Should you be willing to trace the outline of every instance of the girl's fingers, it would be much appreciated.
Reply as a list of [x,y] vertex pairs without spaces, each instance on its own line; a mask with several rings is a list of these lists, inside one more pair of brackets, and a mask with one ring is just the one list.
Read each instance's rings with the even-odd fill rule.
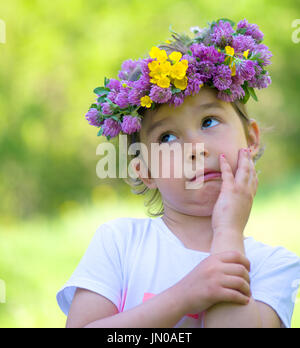
[[254,162],[250,154],[250,160],[251,174],[250,187],[251,188],[253,193],[256,194],[257,189],[258,185],[258,179],[256,170]]
[[222,302],[232,302],[237,304],[246,305],[248,304],[250,299],[249,296],[244,295],[240,292],[229,288],[224,288],[222,291]]
[[220,157],[220,165],[222,177],[223,183],[228,184],[226,183],[232,184],[234,181],[234,175],[233,175],[231,167],[227,161],[224,154],[221,154]]
[[244,279],[240,277],[234,276],[224,276],[224,278],[222,278],[222,286],[226,288],[229,288],[233,290],[236,290],[247,296],[251,296],[251,292],[249,283]]
[[250,284],[250,279],[249,272],[246,268],[246,267],[240,264],[233,264],[235,263],[228,264],[228,263],[223,265],[223,270],[224,274],[234,276],[243,278],[246,281]]
[[251,172],[250,161],[248,153],[249,152],[245,149],[241,149],[239,153],[238,166],[238,167],[235,178],[236,183],[240,183],[243,186],[247,185],[248,187],[249,180],[251,177]]
[[235,251],[226,251],[215,255],[219,258],[219,260],[225,263],[235,263],[243,265],[250,273],[250,262],[248,258],[246,258],[246,256],[239,252]]

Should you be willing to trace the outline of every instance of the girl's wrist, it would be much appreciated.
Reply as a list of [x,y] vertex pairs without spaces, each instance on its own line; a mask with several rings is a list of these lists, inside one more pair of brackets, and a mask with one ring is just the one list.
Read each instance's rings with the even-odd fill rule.
[[237,230],[239,229],[222,228],[224,229],[218,229],[214,230],[213,240],[211,246],[211,251],[210,249],[211,254],[213,254],[226,251],[230,251],[234,250],[243,253],[241,254],[245,254],[244,242],[244,238],[243,231]]

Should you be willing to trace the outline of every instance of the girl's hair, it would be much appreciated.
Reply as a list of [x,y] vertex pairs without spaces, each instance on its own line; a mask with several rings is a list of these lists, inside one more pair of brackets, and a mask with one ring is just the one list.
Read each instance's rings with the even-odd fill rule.
[[[144,204],[148,208],[147,215],[151,217],[158,217],[164,215],[164,208],[160,192],[158,188],[151,190],[146,186],[140,178],[134,179],[130,177],[123,180],[131,187],[132,193],[139,195],[149,195],[149,198],[145,199]],[[250,123],[247,106],[238,100],[230,103],[239,116],[242,122],[247,141],[248,141],[249,137],[248,127]],[[128,155],[128,150],[131,145],[136,143],[140,143],[140,133],[134,133],[127,136],[127,142],[128,146],[127,151],[127,163],[140,155],[139,150],[135,156]],[[158,47],[165,49],[168,55],[174,51],[179,51],[183,54],[187,53],[187,48],[178,42],[173,45],[161,45]],[[162,104],[156,104],[156,105],[154,110],[150,110],[144,107],[139,108],[138,112],[143,118],[157,112]],[[135,81],[139,78],[141,71],[138,66],[129,76],[128,80]],[[263,154],[266,146],[262,144],[257,155],[253,159],[255,164]],[[263,130],[260,126],[260,130]]]

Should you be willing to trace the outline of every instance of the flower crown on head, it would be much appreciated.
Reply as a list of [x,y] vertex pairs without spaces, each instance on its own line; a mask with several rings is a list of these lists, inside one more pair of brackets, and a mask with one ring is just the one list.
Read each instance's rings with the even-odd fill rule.
[[[272,55],[267,46],[261,43],[264,36],[256,24],[250,24],[245,18],[239,22],[234,30],[235,22],[223,18],[209,23],[206,28],[193,27],[189,30],[195,35],[193,39],[185,34],[179,34],[171,30],[174,41],[167,40],[164,44],[153,47],[146,58],[135,60],[128,60],[124,61],[118,75],[120,80],[104,78],[104,86],[95,88],[94,92],[97,96],[96,101],[85,116],[90,125],[100,127],[98,136],[104,135],[108,140],[121,134],[131,134],[139,131],[141,127],[141,115],[137,112],[144,108],[154,109],[157,104],[167,103],[176,107],[182,104],[185,96],[196,95],[204,85],[218,90],[217,97],[227,102],[232,102],[238,99],[245,104],[251,96],[254,100],[258,101],[254,88],[262,89],[267,87],[271,82],[271,78],[265,68],[270,62]],[[172,51],[168,56],[167,51]]]

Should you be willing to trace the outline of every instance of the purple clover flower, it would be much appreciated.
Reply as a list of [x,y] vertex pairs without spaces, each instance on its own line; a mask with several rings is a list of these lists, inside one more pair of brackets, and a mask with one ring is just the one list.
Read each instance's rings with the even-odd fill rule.
[[228,45],[230,45],[231,46],[233,38],[232,34],[235,32],[230,23],[226,21],[220,20],[218,24],[217,23],[213,29],[213,33],[210,36],[210,41],[221,48],[223,48]]
[[130,75],[136,68],[140,66],[140,60],[137,60],[135,61],[131,59],[127,59],[129,60],[124,61],[120,70],[118,76],[121,80],[128,80],[128,79]]
[[247,29],[244,35],[248,35],[252,36],[254,40],[258,43],[259,43],[263,40],[264,34],[259,30],[257,25],[255,24],[251,24],[245,19],[244,19],[237,23],[237,30],[240,29],[245,28]]
[[97,127],[99,127],[104,123],[100,121],[100,115],[99,111],[95,108],[91,108],[87,113],[85,116],[85,117],[90,125]]
[[136,88],[134,88],[129,92],[128,97],[128,102],[131,104],[136,105],[140,105],[140,100],[145,94],[143,90]]
[[200,85],[204,84],[200,74],[196,73],[198,74],[194,74],[194,76],[189,78],[187,87],[184,92],[185,97],[186,96],[193,95],[193,96],[199,93],[200,89]]
[[141,128],[141,119],[138,117],[133,117],[129,115],[123,117],[123,121],[121,125],[122,131],[127,134],[131,134],[140,130]]
[[172,97],[170,99],[170,104],[172,104],[176,107],[179,107],[184,101],[184,95],[181,91],[181,93],[172,95]]
[[269,76],[269,72],[264,73],[266,74],[261,74],[251,80],[248,85],[251,87],[260,89],[268,87],[268,85],[272,83],[271,77]]
[[109,103],[107,102],[101,104],[102,110],[101,108],[102,114],[107,115],[111,115],[113,114],[113,110],[112,112],[111,107]]
[[139,80],[133,82],[133,87],[137,89],[140,89],[146,92],[150,89],[151,86],[149,74],[148,76],[142,75],[139,79]]
[[233,47],[235,51],[244,53],[243,52],[249,49],[249,52],[252,52],[256,46],[256,42],[255,41],[251,36],[246,36],[241,34],[237,34],[239,35],[233,37],[232,47]]
[[129,106],[128,95],[126,92],[123,91],[121,92],[116,96],[115,100],[115,104],[119,106],[122,109],[124,109],[128,107]]
[[214,64],[216,64],[224,62],[225,56],[225,54],[221,52],[217,52],[219,51],[213,46],[206,46],[202,43],[198,44],[196,43],[190,46],[190,48],[194,56],[202,61],[208,61]]
[[140,64],[142,73],[144,76],[148,76],[150,71],[148,65],[148,64],[154,60],[155,59],[150,58],[146,58],[142,60]]
[[220,90],[224,90],[228,88],[232,82],[231,77],[231,70],[228,66],[224,65],[220,65],[216,67],[216,71],[213,77],[213,82],[215,87]]
[[211,77],[215,75],[217,67],[211,62],[209,61],[202,61],[197,63],[197,72],[200,74],[203,81],[203,82],[207,82]]
[[262,65],[265,66],[271,64],[270,59],[273,55],[272,54],[269,50],[269,49],[266,45],[262,44],[257,44],[259,45],[256,45],[252,53],[252,55],[254,55],[258,53],[260,53],[260,55],[259,59],[263,60],[262,61]]
[[110,80],[107,86],[110,90],[117,92],[119,92],[121,88],[121,82],[118,80],[114,79],[110,79]]
[[111,102],[115,103],[115,101],[118,95],[118,93],[114,91],[111,91],[107,96],[107,97]]
[[151,99],[152,100],[157,103],[167,103],[170,99],[172,96],[171,88],[162,88],[158,86],[155,85],[151,88],[149,96]]
[[236,84],[231,84],[230,89],[231,94],[228,94],[224,91],[219,91],[217,97],[221,99],[226,102],[232,102],[237,99],[241,99],[245,96],[245,92],[243,88],[240,85]]
[[251,80],[254,77],[255,73],[254,62],[250,60],[242,60],[242,61],[236,64],[236,74],[239,79],[247,80]]
[[103,135],[108,136],[112,137],[111,138],[115,137],[120,133],[121,129],[120,121],[119,123],[111,118],[109,118],[104,120],[104,124],[102,126],[103,131]]
[[193,56],[191,56],[187,54],[183,55],[182,59],[184,59],[188,61],[187,75],[195,74],[197,71],[196,62],[197,64],[196,58]]

